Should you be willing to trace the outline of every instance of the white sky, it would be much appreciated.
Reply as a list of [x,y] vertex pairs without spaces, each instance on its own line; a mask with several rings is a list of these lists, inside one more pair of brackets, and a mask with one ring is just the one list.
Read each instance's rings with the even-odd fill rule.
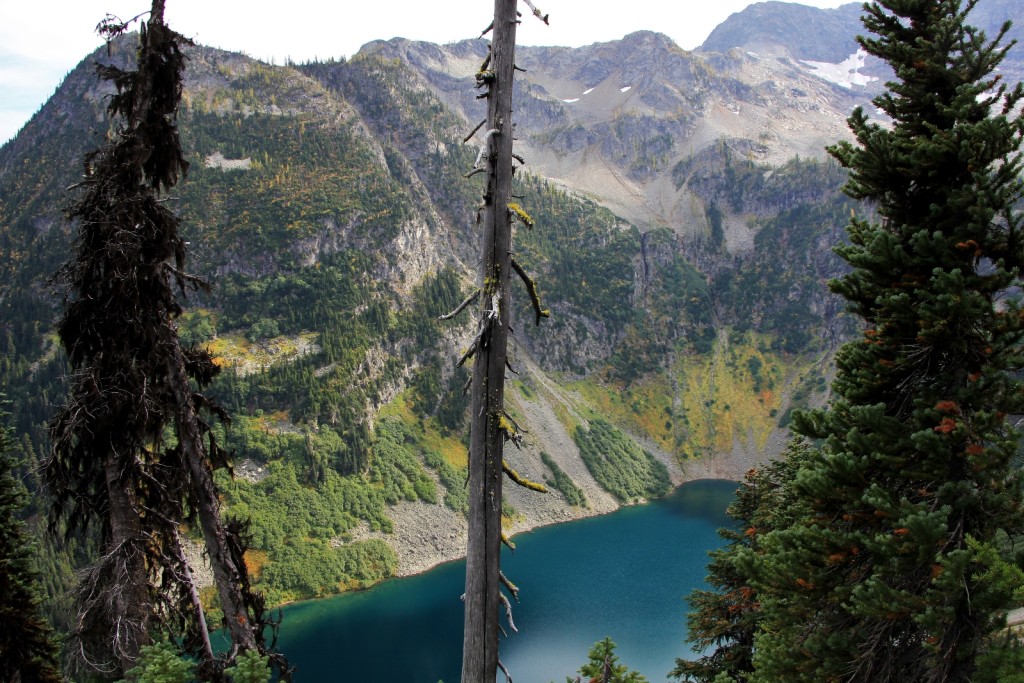
[[[253,57],[282,63],[288,57],[298,62],[353,55],[365,42],[397,36],[442,43],[477,37],[493,15],[493,3],[488,0],[218,0],[167,0],[166,20],[171,27],[201,44],[244,52]],[[108,13],[127,19],[149,8],[148,0],[0,0],[0,144],[10,139],[53,92],[66,74],[101,43],[93,28]],[[695,49],[720,22],[752,2],[743,0],[537,0],[533,3],[551,16],[549,27],[529,15],[529,9],[521,2],[524,20],[518,31],[518,44],[578,46],[617,39],[642,28],[666,33],[685,49]],[[836,8],[845,0],[802,0],[802,4]]]

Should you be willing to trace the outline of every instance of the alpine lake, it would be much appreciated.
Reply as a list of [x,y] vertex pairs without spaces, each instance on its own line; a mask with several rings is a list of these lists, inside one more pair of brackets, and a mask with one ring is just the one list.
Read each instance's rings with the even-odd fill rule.
[[[665,681],[677,658],[694,656],[686,642],[686,597],[692,589],[705,586],[707,552],[722,545],[717,529],[730,523],[724,511],[734,497],[736,481],[702,480],[683,484],[670,495],[650,503],[622,508],[614,513],[556,525],[515,536],[516,552],[503,548],[502,571],[520,588],[519,603],[512,606],[517,632],[500,638],[501,659],[517,683],[562,683],[584,663],[591,645],[609,635],[616,643],[620,662],[643,674],[652,683]],[[295,669],[295,683],[457,683],[460,679],[465,561],[448,562],[417,576],[388,580],[368,590],[285,606],[278,645]]]

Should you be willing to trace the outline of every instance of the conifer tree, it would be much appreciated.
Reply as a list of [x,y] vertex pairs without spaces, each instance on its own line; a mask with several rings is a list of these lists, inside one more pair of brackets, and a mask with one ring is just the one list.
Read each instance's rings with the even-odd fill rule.
[[819,441],[819,447],[795,478],[795,489],[809,512],[801,519],[762,538],[759,554],[746,568],[760,597],[761,612],[755,644],[753,681],[967,681],[976,676],[978,660],[1002,625],[1015,585],[998,570],[1000,539],[1021,533],[1021,479],[1010,463],[1020,437],[1006,417],[1024,410],[1021,380],[1024,314],[1014,293],[1023,263],[1021,201],[1022,86],[1007,87],[994,72],[1010,46],[999,46],[1010,24],[992,41],[966,23],[976,0],[883,0],[865,6],[864,24],[875,37],[859,39],[863,49],[891,65],[896,78],[874,102],[892,123],[873,122],[861,108],[848,119],[857,142],[839,144],[828,150],[851,173],[845,192],[865,202],[869,217],[851,220],[848,245],[838,249],[853,271],[830,284],[865,323],[862,335],[840,349],[831,405],[796,416],[795,431]]
[[[32,568],[32,549],[25,525],[18,516],[26,501],[25,489],[13,474],[17,463],[12,451],[13,445],[10,430],[4,425],[0,425],[0,625],[0,681],[34,681],[48,683],[60,681],[58,657],[51,627],[40,613],[36,571]],[[6,418],[6,414],[0,410],[0,419]]]
[[[579,668],[579,673],[589,681],[603,683],[648,683],[647,678],[638,672],[629,669],[626,665],[621,663],[615,651],[617,644],[608,636],[592,646],[588,653],[588,662]],[[579,676],[574,679],[567,677],[567,683],[579,683],[584,679]]]
[[775,529],[784,528],[800,518],[803,507],[793,487],[793,477],[809,456],[810,448],[803,440],[795,439],[778,460],[748,471],[727,511],[734,524],[717,531],[728,544],[711,552],[707,580],[712,589],[695,589],[688,598],[692,610],[688,615],[688,641],[699,650],[715,649],[693,660],[680,658],[668,676],[695,683],[711,683],[724,677],[728,681],[746,681],[753,670],[753,644],[760,616],[759,596],[752,585],[748,566],[759,551],[761,538]]
[[[130,670],[154,633],[165,633],[200,660],[201,677],[218,677],[225,662],[214,655],[198,590],[180,540],[181,527],[194,522],[202,532],[232,645],[228,659],[245,650],[265,650],[263,598],[251,591],[244,561],[244,525],[222,521],[211,469],[226,465],[226,456],[213,439],[208,418],[226,416],[202,391],[219,371],[206,349],[181,346],[175,321],[182,312],[179,295],[206,284],[184,272],[185,242],[178,233],[179,221],[162,198],[187,171],[175,120],[182,91],[187,40],[164,24],[164,0],[153,0],[147,21],[141,24],[135,70],[99,65],[98,74],[116,87],[107,110],[116,129],[107,144],[87,157],[78,195],[68,214],[77,229],[76,252],[56,277],[65,287],[65,310],[57,328],[72,370],[69,399],[49,423],[52,450],[43,467],[44,480],[54,500],[50,524],[71,534],[88,528],[97,532],[101,555],[76,587],[77,612],[71,647],[76,665],[92,674],[111,675]],[[124,32],[128,25],[110,17],[99,28],[110,39]]]

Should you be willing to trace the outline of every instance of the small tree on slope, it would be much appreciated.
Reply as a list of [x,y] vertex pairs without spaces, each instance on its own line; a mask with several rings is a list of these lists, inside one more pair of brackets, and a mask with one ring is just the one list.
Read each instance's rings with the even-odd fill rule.
[[1014,208],[1021,198],[1022,87],[1008,88],[994,72],[1008,48],[998,46],[1009,24],[993,42],[965,23],[974,0],[886,0],[865,6],[864,24],[876,37],[859,39],[864,49],[890,64],[897,78],[874,104],[892,120],[891,126],[873,122],[858,108],[848,120],[857,144],[842,143],[828,150],[850,173],[846,193],[869,204],[875,216],[850,221],[850,244],[837,250],[854,269],[830,285],[866,323],[862,336],[840,349],[831,405],[796,416],[795,431],[819,441],[820,447],[795,477],[795,488],[810,512],[791,526],[768,533],[748,570],[760,597],[761,618],[754,646],[754,681],[966,681],[975,676],[977,660],[1000,627],[1014,587],[997,568],[999,539],[1021,532],[1021,480],[1009,463],[1018,446],[1018,434],[1006,417],[1024,410],[1020,373],[1024,315],[1014,294],[1024,257],[1021,216]]
[[[13,445],[9,429],[0,423],[0,625],[0,681],[35,681],[41,683],[56,683],[60,681],[58,655],[51,628],[40,612],[36,573],[32,566],[32,550],[25,524],[17,517],[27,499],[25,489],[13,474],[17,464],[12,452]],[[0,408],[0,419],[6,419],[6,414]]]

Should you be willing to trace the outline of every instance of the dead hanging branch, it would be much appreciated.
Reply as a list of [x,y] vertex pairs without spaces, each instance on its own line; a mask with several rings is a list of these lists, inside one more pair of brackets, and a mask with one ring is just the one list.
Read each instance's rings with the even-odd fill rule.
[[464,175],[465,179],[471,177],[479,173],[483,173],[487,170],[484,161],[490,157],[491,138],[501,132],[496,128],[488,130],[480,147],[472,168],[469,172]]
[[504,440],[512,442],[517,448],[521,448],[522,436],[521,431],[517,423],[509,416],[507,412],[502,411],[498,418],[498,429],[504,436]]
[[503,459],[502,466],[503,472],[515,483],[527,489],[543,493],[547,493],[547,489],[544,485],[527,479],[523,477],[505,461]]
[[451,320],[464,310],[478,298],[482,290],[477,289],[453,310],[449,313],[438,317],[439,320]]
[[499,572],[499,578],[502,585],[505,586],[515,600],[518,602],[518,594],[519,590],[518,586],[514,584],[505,576],[503,572]]
[[534,219],[517,203],[512,202],[507,204],[507,208],[511,216],[517,219],[524,224],[527,228],[532,229],[535,225]]
[[493,318],[488,317],[482,320],[479,327],[478,332],[456,364],[457,368],[462,366],[468,360],[476,354],[477,350],[485,345],[486,337],[490,329]]
[[486,124],[486,119],[479,122],[472,130],[463,140],[463,143],[467,143],[476,133],[476,132]]
[[498,667],[506,677],[506,683],[513,683],[513,680],[508,670],[503,663],[499,659],[497,665]]
[[464,363],[475,355],[478,350],[486,348],[495,321],[500,318],[499,299],[497,294],[491,295],[491,308],[485,311],[482,315],[476,335],[455,366],[460,368]]
[[515,543],[502,531],[500,535],[500,539],[502,544],[509,548],[509,550],[514,552],[516,548]]
[[549,14],[542,14],[541,10],[538,9],[531,0],[524,0],[525,4],[531,9],[533,15],[542,21],[547,25],[549,25]]
[[499,600],[504,608],[507,621],[512,631],[518,633],[518,630],[514,623],[511,603],[506,595],[499,591]]
[[478,168],[482,168],[482,164],[485,159],[489,158],[489,151],[492,137],[500,132],[497,128],[492,128],[486,132],[485,138],[480,147],[476,158],[473,165],[474,169]]
[[535,314],[535,325],[539,326],[540,322],[542,318],[549,318],[551,314],[550,310],[542,307],[538,291],[534,280],[528,275],[523,267],[519,264],[515,258],[511,258],[511,264],[513,269],[523,282],[531,299]]

